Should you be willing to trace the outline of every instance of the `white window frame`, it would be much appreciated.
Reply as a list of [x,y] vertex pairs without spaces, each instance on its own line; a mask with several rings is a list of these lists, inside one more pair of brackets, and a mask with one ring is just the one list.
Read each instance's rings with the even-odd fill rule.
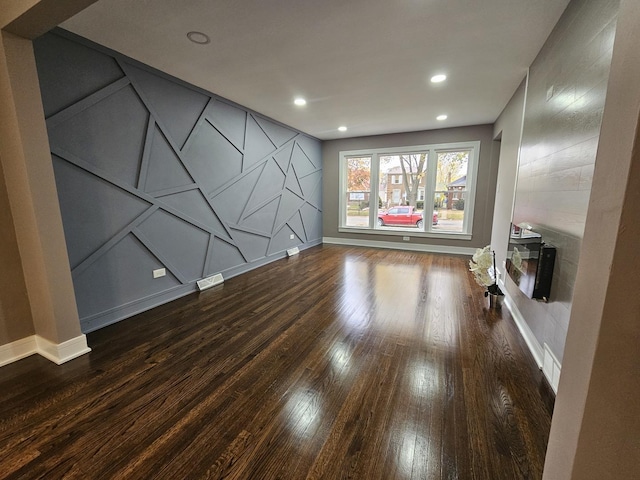
[[[339,219],[338,232],[359,233],[404,236],[409,232],[414,236],[471,240],[475,202],[477,190],[477,174],[479,161],[480,145],[479,141],[396,147],[343,151],[339,152]],[[423,231],[412,228],[390,230],[377,228],[379,188],[380,184],[380,156],[398,154],[416,153],[425,151],[428,155],[426,175],[428,180],[425,185],[424,196],[425,207],[423,213],[424,222]],[[442,152],[463,150],[469,151],[469,158],[467,170],[465,209],[462,232],[440,231],[433,231],[430,219],[433,208],[426,208],[433,201],[436,184],[437,154]],[[346,226],[346,207],[345,203],[347,182],[346,167],[347,158],[369,156],[371,160],[369,227],[360,227]]]

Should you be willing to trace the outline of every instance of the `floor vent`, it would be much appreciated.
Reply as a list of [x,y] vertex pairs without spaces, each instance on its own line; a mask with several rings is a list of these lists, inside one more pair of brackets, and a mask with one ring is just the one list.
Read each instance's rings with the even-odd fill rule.
[[197,284],[199,291],[202,291],[212,287],[220,284],[224,282],[223,275],[219,273],[214,275],[207,277],[197,281]]
[[298,247],[294,247],[292,248],[287,250],[287,255],[290,257],[298,254],[299,253],[299,249]]

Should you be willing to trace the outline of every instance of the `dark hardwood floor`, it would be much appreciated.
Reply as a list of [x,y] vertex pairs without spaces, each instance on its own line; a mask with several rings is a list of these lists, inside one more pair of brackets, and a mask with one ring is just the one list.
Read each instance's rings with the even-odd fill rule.
[[233,279],[214,289],[186,297],[88,335],[93,352],[59,367],[36,355],[0,369],[0,479],[187,479],[212,478],[239,479],[541,479],[553,399],[506,308],[501,313],[487,310],[484,295],[467,271],[467,258],[396,251],[321,245]]

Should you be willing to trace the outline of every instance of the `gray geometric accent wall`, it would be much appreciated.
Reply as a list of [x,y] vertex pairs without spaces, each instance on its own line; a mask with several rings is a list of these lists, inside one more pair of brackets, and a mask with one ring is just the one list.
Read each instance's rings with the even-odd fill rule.
[[[220,272],[227,278],[280,258],[293,246],[304,248],[321,242],[321,142],[214,95],[163,74],[64,31],[57,30],[34,41],[34,46],[70,263],[82,328],[85,333],[196,290],[196,280]],[[168,275],[154,279],[151,271],[164,267]]]

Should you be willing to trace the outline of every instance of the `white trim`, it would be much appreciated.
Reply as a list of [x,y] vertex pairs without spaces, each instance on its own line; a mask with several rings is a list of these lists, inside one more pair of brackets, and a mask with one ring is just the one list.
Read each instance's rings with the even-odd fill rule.
[[0,367],[14,362],[38,352],[34,334],[33,335],[16,341],[0,346]]
[[544,352],[538,341],[528,325],[526,321],[513,300],[507,292],[503,282],[500,282],[500,286],[505,295],[504,302],[511,314],[519,330],[535,360],[538,367],[542,370],[544,359]]
[[557,394],[558,387],[561,370],[561,364],[557,358],[553,353],[547,343],[545,341],[544,346],[544,363],[542,368],[543,372],[554,392]]
[[437,245],[417,244],[368,240],[347,238],[327,237],[322,238],[323,243],[341,245],[393,249],[398,250],[415,251],[433,253],[440,253],[462,255],[473,255],[477,248],[465,247],[461,247]]
[[0,367],[9,364],[36,353],[59,365],[91,351],[86,342],[86,336],[83,334],[60,344],[56,344],[37,335],[32,335],[5,345],[0,346]]
[[[427,161],[427,176],[430,180],[425,185],[424,202],[430,204],[435,195],[437,162],[437,154],[443,152],[468,150],[469,153],[463,226],[463,233],[471,238],[475,203],[475,198],[477,194],[477,173],[479,166],[481,141],[469,141],[440,144],[405,146],[343,151],[339,151],[339,184],[340,188],[339,201],[339,230],[352,227],[346,225],[347,217],[346,199],[347,189],[347,181],[346,166],[349,158],[360,157],[370,157],[369,226],[366,230],[377,230],[375,226],[377,219],[380,178],[379,159],[381,155],[390,154],[427,153],[429,159],[434,159]],[[431,222],[425,222],[424,228],[421,232],[437,238],[446,238],[447,233],[440,233],[432,229]],[[361,229],[356,228],[354,233],[362,233]],[[431,208],[425,208],[424,212],[430,212]]]
[[416,229],[408,228],[400,230],[392,230],[393,227],[383,227],[380,229],[373,229],[365,227],[339,227],[338,231],[342,233],[369,234],[375,235],[402,236],[410,236],[424,238],[433,238],[457,240],[472,240],[472,234],[467,234],[451,232],[442,233],[424,232]]
[[79,336],[58,344],[56,344],[38,335],[34,335],[38,349],[37,353],[58,365],[71,360],[91,351],[87,344],[85,334]]

